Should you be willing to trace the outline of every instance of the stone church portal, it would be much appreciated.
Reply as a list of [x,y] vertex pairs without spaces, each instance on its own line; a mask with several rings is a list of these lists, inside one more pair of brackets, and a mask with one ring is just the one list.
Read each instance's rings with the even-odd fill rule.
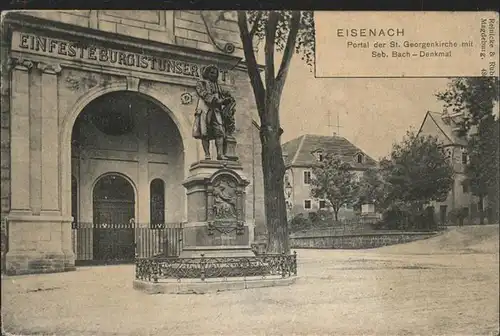
[[[265,236],[264,210],[261,206],[263,190],[258,118],[254,99],[243,57],[237,22],[233,15],[221,16],[219,21],[209,22],[211,29],[206,29],[199,12],[154,10],[148,11],[81,10],[77,11],[38,11],[8,12],[2,23],[2,84],[1,209],[2,228],[5,232],[6,244],[2,244],[2,271],[12,274],[70,271],[80,262],[132,260],[145,251],[152,255],[163,253],[179,256],[181,243],[193,254],[229,245],[246,251],[256,235]],[[220,75],[217,85],[232,96],[236,102],[235,131],[228,142],[231,146],[228,157],[236,161],[228,164],[205,162],[202,144],[191,136],[198,99],[196,87],[202,72],[208,65],[216,65]],[[206,189],[219,186],[220,178],[235,191],[237,222],[227,224],[212,219],[206,204],[217,202]],[[235,228],[237,235],[229,240],[226,224]],[[237,175],[218,175],[219,170],[227,168]],[[221,50],[220,45],[232,44],[233,48]],[[203,218],[199,205],[205,204]],[[205,175],[214,180],[198,180]],[[222,35],[208,35],[224,30]]]

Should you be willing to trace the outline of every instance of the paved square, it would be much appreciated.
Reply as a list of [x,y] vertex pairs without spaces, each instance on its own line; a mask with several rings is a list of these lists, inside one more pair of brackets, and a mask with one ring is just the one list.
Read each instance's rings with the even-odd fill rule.
[[256,289],[200,295],[148,295],[132,289],[133,266],[82,267],[70,273],[8,277],[2,278],[2,320],[6,331],[20,335],[229,335],[499,335],[499,278],[498,225],[492,226],[456,228],[438,237],[408,244],[363,251],[333,250],[299,250],[299,278],[293,286]]

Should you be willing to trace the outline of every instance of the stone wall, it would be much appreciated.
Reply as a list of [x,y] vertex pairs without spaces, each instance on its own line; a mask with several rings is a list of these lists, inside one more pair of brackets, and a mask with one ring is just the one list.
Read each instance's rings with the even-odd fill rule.
[[0,219],[1,223],[0,228],[0,264],[2,275],[5,269],[5,256],[8,248],[7,225],[6,217],[10,209],[11,180],[10,167],[10,148],[11,144],[10,137],[10,79],[9,64],[3,60],[8,59],[8,54],[10,45],[6,36],[5,29],[2,29],[2,37],[0,42],[1,76],[1,99],[0,106],[1,110],[0,135],[1,139],[0,148],[0,172],[1,176],[0,183]]
[[174,15],[175,19],[175,27],[174,32],[176,44],[214,52],[220,52],[217,47],[213,44],[207,32],[207,28],[205,22],[209,25],[214,38],[216,38],[219,46],[222,47],[227,43],[232,43],[235,47],[234,55],[243,56],[242,46],[239,34],[239,29],[237,25],[237,20],[234,11],[203,11],[203,18],[200,11],[184,10],[177,10]]
[[1,200],[0,217],[4,218],[10,209],[10,84],[9,63],[2,61],[8,59],[9,44],[6,38],[2,36],[0,47],[1,54],[0,59],[2,60],[1,83],[1,115],[0,134],[1,138],[0,155],[1,164],[0,165],[1,179],[0,184]]
[[401,232],[397,233],[371,233],[354,235],[320,236],[295,236],[290,238],[291,244],[291,248],[333,249],[365,249],[405,243],[430,238],[438,234],[435,232]]
[[217,41],[221,48],[228,42],[232,43],[235,48],[233,55],[243,56],[239,32],[234,11],[203,11],[204,18],[200,11],[182,10],[175,11],[171,10],[111,10],[42,10],[23,11],[23,13],[41,18],[98,30],[162,43],[173,44],[219,53],[224,53],[213,44],[207,32],[206,21],[213,36]]

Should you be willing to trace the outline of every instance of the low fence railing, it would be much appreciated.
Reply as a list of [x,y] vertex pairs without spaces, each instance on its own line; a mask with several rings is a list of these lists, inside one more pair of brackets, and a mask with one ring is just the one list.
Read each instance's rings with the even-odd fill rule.
[[189,278],[191,279],[198,278],[203,281],[208,278],[224,278],[239,277],[260,276],[264,277],[269,276],[280,276],[283,278],[297,275],[297,253],[287,255],[283,254],[270,254],[247,257],[207,257],[203,256],[198,258],[140,258],[136,259],[136,279],[145,281],[154,282],[164,279],[176,279]]
[[93,261],[101,261],[105,262],[118,261],[132,261],[136,258],[145,258],[157,256],[170,257],[177,257],[182,250],[182,223],[169,223],[153,226],[149,225],[132,223],[119,225],[103,224],[98,225],[91,223],[79,223],[72,226],[72,236],[73,250],[75,254],[75,258],[78,263],[83,263]]

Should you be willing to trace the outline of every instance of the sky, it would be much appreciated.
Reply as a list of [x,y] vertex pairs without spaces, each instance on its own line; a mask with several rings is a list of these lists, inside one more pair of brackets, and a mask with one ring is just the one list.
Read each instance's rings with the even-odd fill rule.
[[[335,131],[350,141],[374,159],[378,159],[389,154],[393,143],[401,140],[407,131],[411,129],[418,130],[427,111],[441,112],[444,106],[435,97],[436,92],[446,89],[449,79],[445,78],[322,78],[315,78],[314,73],[300,58],[294,55],[283,93],[280,108],[280,119],[284,133],[281,139],[285,142],[304,134],[330,135]],[[341,127],[337,128],[337,113]],[[331,119],[329,127],[329,112]]]

